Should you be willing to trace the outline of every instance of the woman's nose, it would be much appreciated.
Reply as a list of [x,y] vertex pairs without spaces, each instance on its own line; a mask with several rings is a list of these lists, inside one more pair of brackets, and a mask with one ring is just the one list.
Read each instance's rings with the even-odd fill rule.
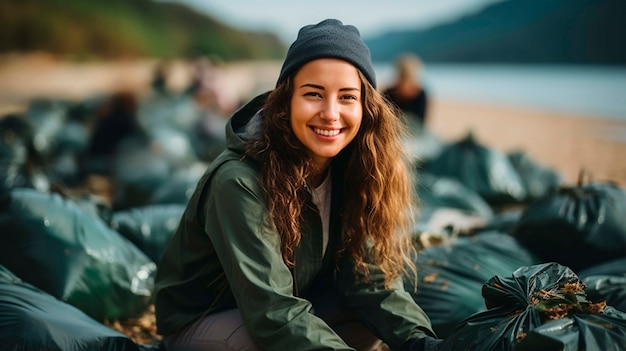
[[340,106],[339,105],[336,101],[330,99],[325,102],[321,115],[324,119],[333,121],[339,119],[340,110]]

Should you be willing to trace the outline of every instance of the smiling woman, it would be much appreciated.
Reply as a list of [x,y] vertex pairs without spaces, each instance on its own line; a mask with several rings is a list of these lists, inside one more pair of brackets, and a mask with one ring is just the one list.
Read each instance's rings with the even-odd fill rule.
[[303,65],[294,78],[294,93],[291,99],[291,127],[298,140],[307,148],[315,169],[312,176],[314,180],[311,185],[318,186],[323,179],[317,175],[323,175],[333,158],[355,138],[361,124],[362,117],[361,80],[357,69],[351,64],[345,61],[336,59],[318,59]]
[[283,350],[292,349],[375,350],[384,343],[395,350],[433,350],[440,340],[436,339],[428,318],[404,287],[403,278],[415,280],[416,272],[412,259],[411,226],[414,203],[411,162],[403,150],[404,127],[402,120],[376,89],[376,79],[369,52],[356,27],[331,19],[301,28],[296,40],[289,48],[274,89],[256,97],[239,109],[230,119],[226,129],[227,149],[210,164],[187,205],[183,218],[160,263],[156,280],[155,304],[158,329],[168,350],[197,350],[208,347],[214,350]]

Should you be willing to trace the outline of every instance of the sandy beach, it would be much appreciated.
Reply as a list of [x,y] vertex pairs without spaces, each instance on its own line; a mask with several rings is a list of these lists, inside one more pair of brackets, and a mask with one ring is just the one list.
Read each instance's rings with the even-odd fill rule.
[[[444,140],[452,142],[464,137],[469,131],[473,132],[478,142],[503,152],[522,151],[539,164],[553,169],[561,175],[566,183],[575,184],[581,170],[586,170],[592,179],[615,182],[621,186],[626,186],[626,122],[595,116],[574,116],[559,112],[501,104],[496,101],[492,103],[450,100],[434,96],[431,100],[427,126],[430,131]],[[96,94],[105,94],[121,87],[139,92],[148,89],[155,61],[131,61],[93,64],[69,64],[45,55],[26,56],[6,56],[0,58],[0,114],[22,108],[29,99],[42,96],[77,100]],[[263,90],[271,88],[280,66],[274,62],[232,64],[223,67],[226,83],[223,88],[242,99]],[[189,67],[180,62],[170,62],[170,86],[174,90],[183,87],[189,79]]]
[[548,167],[558,172],[567,184],[575,184],[582,169],[590,178],[600,181],[610,181],[626,187],[626,122],[595,116],[573,116],[558,112],[498,104],[497,101],[491,104],[444,100],[434,98],[432,102],[427,128],[446,141],[456,141],[471,131],[479,143],[503,152],[523,151],[533,160],[543,166]]

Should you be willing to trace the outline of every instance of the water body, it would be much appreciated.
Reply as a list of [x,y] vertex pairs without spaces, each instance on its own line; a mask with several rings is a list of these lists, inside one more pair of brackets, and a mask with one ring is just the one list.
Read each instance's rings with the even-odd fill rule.
[[[604,66],[521,65],[425,64],[423,73],[424,83],[433,96],[490,103],[496,102],[516,106],[546,109],[566,113],[573,116],[587,116],[608,118],[626,121],[626,67]],[[393,81],[394,71],[393,65],[376,65],[377,74],[382,85]]]

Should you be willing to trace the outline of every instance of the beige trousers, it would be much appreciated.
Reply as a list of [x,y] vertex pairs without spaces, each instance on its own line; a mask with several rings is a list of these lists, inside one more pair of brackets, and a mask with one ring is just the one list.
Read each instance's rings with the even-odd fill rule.
[[[163,341],[166,351],[261,351],[260,347],[254,342],[244,324],[238,309],[233,309],[207,316],[176,334],[164,337]],[[370,330],[351,313],[341,306],[337,299],[325,299],[323,304],[313,304],[316,308],[315,314],[322,319],[350,346],[360,351],[371,351],[378,350],[382,343]]]

